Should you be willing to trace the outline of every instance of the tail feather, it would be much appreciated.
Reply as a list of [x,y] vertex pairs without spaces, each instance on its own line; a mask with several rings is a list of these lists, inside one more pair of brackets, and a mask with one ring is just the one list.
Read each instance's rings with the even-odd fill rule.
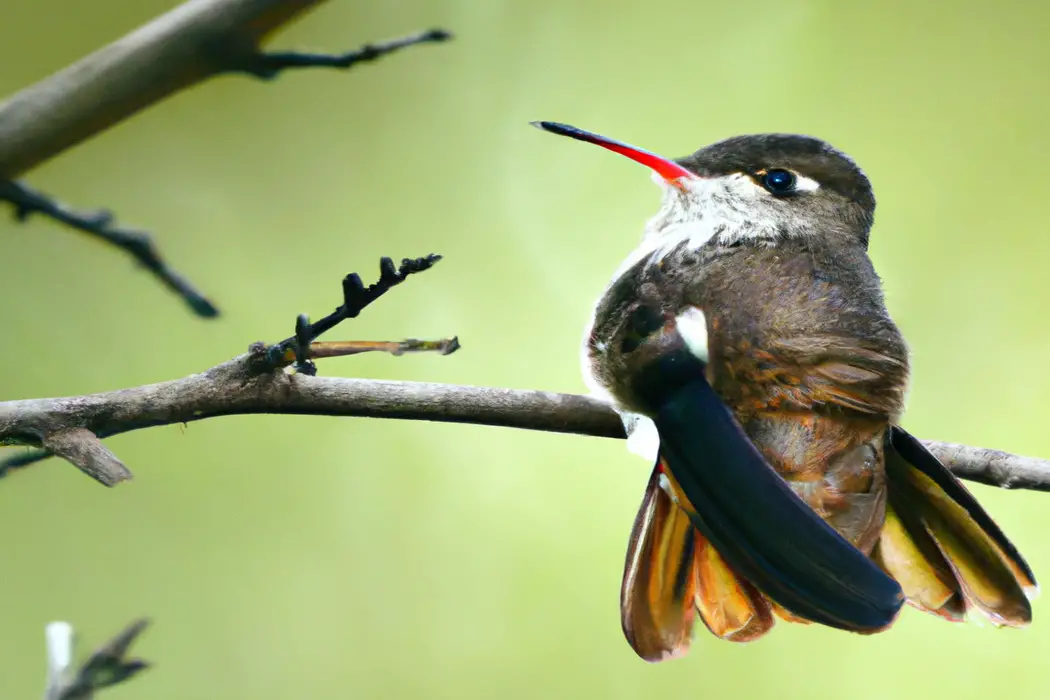
[[[696,593],[696,607],[703,623],[715,635],[728,641],[745,642],[759,638],[768,632],[774,624],[770,601],[755,586],[735,572],[708,539],[700,532],[694,529],[696,572],[697,576]],[[696,511],[664,460],[660,460],[656,466],[660,474],[660,484],[674,502],[687,513]]]
[[948,499],[962,508],[1000,552],[1026,592],[1031,596],[1038,594],[1038,585],[1032,570],[1015,546],[961,482],[918,440],[898,426],[893,426],[891,432],[891,442],[893,449],[909,464],[935,483]]
[[879,545],[879,553],[885,569],[901,582],[906,595],[914,606],[953,620],[963,619],[968,609],[977,609],[996,626],[1024,627],[1031,622],[1032,614],[1029,598],[1037,589],[1031,569],[1012,544],[973,497],[943,465],[916,440],[896,426],[885,458],[891,509],[896,517],[887,519]]
[[772,627],[774,622],[769,601],[748,582],[735,574],[715,548],[697,531],[696,555],[698,579],[696,594],[696,604],[701,620],[713,635],[728,641],[741,642],[752,641],[766,634]]
[[769,602],[756,588],[733,572],[719,553],[694,526],[680,504],[687,502],[673,477],[661,461],[654,469],[633,527],[627,555],[621,592],[621,621],[625,636],[638,655],[648,661],[659,661],[680,656],[688,649],[697,613],[707,629],[722,639],[739,642],[751,641],[767,633],[774,623]]
[[639,656],[648,661],[658,661],[681,655],[689,648],[695,616],[694,600],[696,593],[695,531],[685,513],[673,503],[669,495],[660,486],[660,470],[655,468],[651,477],[633,527],[627,554],[621,591],[621,622],[625,637]]
[[770,608],[774,615],[784,621],[790,623],[804,624],[805,625],[811,624],[812,621],[792,613],[782,606],[772,601],[769,601]]
[[621,620],[625,636],[638,655],[651,662],[680,656],[689,648],[696,617],[720,639],[737,642],[753,641],[771,630],[777,617],[792,623],[819,623],[863,633],[878,632],[892,624],[901,592],[910,605],[949,621],[962,621],[975,609],[997,626],[1024,627],[1033,619],[1029,599],[1039,589],[1026,561],[974,498],[921,443],[894,425],[884,450],[887,497],[884,523],[868,564],[894,586],[886,587],[852,559],[850,553],[833,542],[794,541],[802,534],[818,535],[795,511],[795,501],[774,495],[777,475],[732,432],[739,430],[706,385],[687,387],[662,408],[656,422],[661,436],[661,455],[653,471],[632,531],[621,592]]
[[906,502],[899,515],[897,510],[901,500],[894,492],[886,506],[885,520],[880,539],[872,555],[882,568],[900,583],[909,604],[919,609],[952,621],[959,621],[964,618],[965,606],[962,592],[951,568],[933,539],[925,528],[910,511]]

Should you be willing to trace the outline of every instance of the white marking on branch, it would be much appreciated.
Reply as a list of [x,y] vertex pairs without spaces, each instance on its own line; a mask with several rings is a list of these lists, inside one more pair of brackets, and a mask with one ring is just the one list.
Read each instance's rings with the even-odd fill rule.
[[75,633],[71,624],[63,621],[56,621],[48,624],[45,628],[45,633],[47,660],[47,683],[45,693],[45,700],[56,700],[61,689],[66,685],[73,660],[75,649]]

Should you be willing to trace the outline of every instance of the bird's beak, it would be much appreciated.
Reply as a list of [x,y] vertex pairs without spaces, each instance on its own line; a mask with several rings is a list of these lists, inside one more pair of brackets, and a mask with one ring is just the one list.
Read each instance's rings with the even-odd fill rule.
[[695,174],[671,160],[634,146],[565,124],[548,121],[533,121],[532,125],[545,131],[598,145],[606,149],[620,154],[650,168],[670,184],[684,190],[684,180],[698,178]]

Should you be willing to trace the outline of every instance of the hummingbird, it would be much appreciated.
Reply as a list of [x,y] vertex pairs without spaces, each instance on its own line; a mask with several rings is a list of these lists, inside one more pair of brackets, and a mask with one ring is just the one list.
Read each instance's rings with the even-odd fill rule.
[[876,203],[869,179],[852,159],[823,140],[804,135],[771,133],[731,137],[674,160],[564,123],[532,122],[545,131],[601,146],[648,167],[663,193],[659,211],[645,224],[641,243],[624,261],[596,303],[583,340],[582,369],[591,392],[608,400],[623,418],[630,449],[647,457],[654,465],[630,535],[620,594],[621,623],[627,642],[642,659],[653,662],[681,656],[690,648],[696,619],[723,641],[748,642],[768,634],[777,619],[870,635],[891,628],[905,603],[952,622],[980,615],[996,626],[1023,627],[1030,623],[1037,582],[1025,559],[969,491],[923,444],[900,426],[909,379],[909,349],[885,306],[881,283],[867,252]]

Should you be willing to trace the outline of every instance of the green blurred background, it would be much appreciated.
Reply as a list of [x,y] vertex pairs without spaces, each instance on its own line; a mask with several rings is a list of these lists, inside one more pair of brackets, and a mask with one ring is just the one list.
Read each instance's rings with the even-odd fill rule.
[[[392,293],[336,337],[383,339],[460,335],[464,350],[451,357],[361,357],[324,362],[324,374],[581,391],[577,347],[589,309],[659,200],[646,171],[622,158],[529,129],[529,119],[564,120],[677,157],[728,135],[773,129],[823,136],[858,159],[873,180],[880,203],[871,249],[892,309],[914,351],[914,375],[906,426],[918,435],[1050,457],[1047,292],[1046,172],[1050,5],[1031,2],[665,2],[655,3],[346,0],[327,3],[278,36],[270,46],[337,50],[435,25],[457,32],[454,44],[421,47],[349,72],[296,72],[268,85],[238,77],[219,78],[159,105],[30,173],[28,181],[80,206],[112,206],[126,224],[151,228],[169,259],[222,305],[221,320],[200,321],[123,255],[47,222],[0,223],[0,290],[6,342],[0,344],[3,399],[102,391],[186,375],[231,357],[256,340],[285,338],[300,311],[318,317],[338,303],[340,276],[355,270],[370,278],[380,256],[446,255],[440,266]],[[107,441],[137,474],[132,483],[107,491],[62,463],[48,462],[0,483],[3,540],[0,579],[0,698],[35,697],[44,685],[43,625],[53,619],[70,619],[92,646],[140,613],[156,619],[139,649],[157,668],[107,698],[593,697],[890,698],[1047,697],[1050,618],[1039,600],[1028,631],[951,625],[909,609],[891,633],[870,637],[785,625],[752,646],[719,643],[702,630],[685,660],[650,666],[635,658],[619,631],[617,601],[625,544],[649,468],[616,441],[467,426],[388,421],[271,416],[229,418],[138,432]],[[6,0],[0,25],[0,94],[32,83],[174,5],[170,0]],[[1043,576],[1050,576],[1050,496],[973,487]]]

